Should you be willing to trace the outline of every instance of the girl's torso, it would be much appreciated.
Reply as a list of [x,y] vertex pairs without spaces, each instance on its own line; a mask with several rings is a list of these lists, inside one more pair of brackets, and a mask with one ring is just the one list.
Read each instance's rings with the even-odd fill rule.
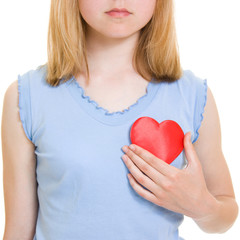
[[[201,123],[203,110],[206,102],[207,82],[194,75],[191,71],[185,70],[183,76],[175,82],[171,83],[151,81],[147,85],[147,92],[143,95],[139,89],[140,98],[131,105],[137,99],[138,93],[126,104],[129,108],[125,110],[125,105],[107,105],[110,98],[106,97],[106,101],[98,102],[102,95],[85,95],[82,86],[73,78],[57,87],[52,87],[45,82],[46,67],[30,71],[18,77],[19,89],[19,103],[20,115],[26,135],[34,144],[37,164],[36,173],[38,188],[39,209],[36,230],[35,239],[40,240],[73,240],[77,239],[94,240],[101,239],[110,240],[175,240],[179,239],[178,228],[183,220],[183,215],[176,213],[150,202],[138,195],[130,185],[127,176],[129,172],[121,158],[123,154],[122,146],[131,144],[129,135],[131,127],[135,120],[143,116],[153,117],[159,123],[167,119],[175,120],[181,127],[185,133],[191,130],[193,143],[197,140],[199,127]],[[171,164],[180,169],[186,165],[184,150],[179,155]],[[108,112],[113,109],[124,109],[124,111]]]

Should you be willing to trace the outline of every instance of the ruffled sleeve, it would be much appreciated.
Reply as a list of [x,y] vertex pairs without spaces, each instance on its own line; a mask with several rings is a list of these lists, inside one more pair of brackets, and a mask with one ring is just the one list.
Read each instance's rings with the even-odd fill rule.
[[194,128],[194,139],[192,143],[196,142],[199,136],[199,132],[198,131],[201,125],[203,118],[204,109],[206,105],[207,97],[207,79],[196,78],[196,97],[194,113],[194,124],[193,122]]
[[29,140],[32,141],[32,124],[31,109],[31,105],[30,90],[29,79],[28,74],[21,75],[23,76],[18,75],[18,90],[19,104],[18,102],[19,109],[19,113],[23,128],[26,135]]

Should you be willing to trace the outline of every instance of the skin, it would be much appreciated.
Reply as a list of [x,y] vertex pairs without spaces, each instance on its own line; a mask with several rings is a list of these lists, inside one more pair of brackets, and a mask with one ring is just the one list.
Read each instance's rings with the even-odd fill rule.
[[[150,153],[136,145],[136,150],[134,152],[125,146],[124,150],[128,159],[125,163],[131,173],[129,180],[134,190],[142,197],[156,204],[191,217],[203,231],[211,233],[221,233],[226,231],[233,225],[238,213],[238,206],[236,202],[230,174],[221,147],[221,135],[220,122],[216,105],[212,92],[208,86],[207,95],[207,102],[205,107],[204,116],[199,132],[199,139],[192,145],[190,138],[190,133],[186,133],[184,140],[184,149],[188,162],[188,166],[184,169],[177,169],[170,165],[168,165]],[[98,93],[102,91],[104,85],[108,85],[112,92],[121,92],[122,95],[124,90],[128,89],[129,93],[134,93],[141,79],[138,74],[134,71],[132,64],[132,55],[139,36],[139,30],[146,25],[152,16],[156,2],[152,0],[138,0],[121,2],[109,0],[79,0],[79,5],[80,13],[87,23],[87,32],[86,37],[88,56],[87,56],[90,72],[91,82],[87,85],[82,74],[78,74],[77,79],[85,89],[92,99],[97,95],[92,89],[98,89]],[[108,16],[105,12],[115,8],[127,8],[132,14],[126,18],[113,18]],[[111,101],[103,97],[99,97],[103,104]],[[151,191],[145,190],[141,185],[142,185]],[[114,107],[109,105],[108,108]],[[147,176],[142,173],[143,171]]]
[[[139,32],[150,20],[153,14],[156,2],[156,0],[135,0],[122,2],[109,0],[79,0],[79,7],[80,13],[86,22],[87,24],[86,43],[87,53],[87,59],[89,67],[91,82],[92,86],[100,87],[106,84],[121,91],[124,85],[134,91],[137,82],[141,82],[142,86],[146,87],[147,81],[141,78],[138,73],[136,73],[132,65],[133,52],[139,36]],[[113,18],[106,14],[106,12],[114,8],[126,8],[132,14],[123,18]],[[85,81],[81,78],[83,78],[80,73],[77,77],[82,84],[87,88]]]
[[[130,105],[133,101],[143,95],[148,82],[140,77],[134,70],[131,64],[132,58],[132,50],[136,43],[140,29],[146,24],[151,17],[155,4],[155,0],[139,0],[124,2],[108,0],[87,0],[83,1],[79,1],[81,12],[85,19],[89,24],[87,37],[88,62],[90,69],[91,82],[89,86],[85,86],[88,91],[92,95],[96,96],[96,92],[92,91],[92,86],[107,96],[103,91],[105,84],[108,84],[111,89],[121,97],[116,101],[111,100],[116,96],[110,95],[111,101],[101,96],[97,99],[102,99],[101,105],[110,102],[124,102],[122,106],[111,105],[106,106],[112,110],[118,110]],[[38,214],[38,204],[36,174],[36,162],[33,143],[26,136],[19,116],[18,101],[18,84],[15,80],[5,91],[2,118],[2,144],[5,211],[6,217],[4,235],[3,239],[33,239],[36,227],[36,223]],[[127,8],[133,13],[128,19],[112,19],[104,12],[116,7]],[[77,78],[78,81],[84,80],[84,78]],[[123,92],[127,93],[123,99]]]
[[8,86],[4,96],[1,126],[2,151],[3,167],[3,185],[5,209],[5,224],[3,240],[18,239],[33,239],[36,228],[36,225],[38,213],[38,201],[37,190],[36,171],[35,146],[26,136],[20,119],[18,103],[18,83],[17,80]]
[[[224,232],[232,225],[237,216],[238,207],[236,203],[230,175],[221,147],[221,138],[220,125],[216,105],[212,93],[208,87],[207,100],[203,121],[199,131],[199,138],[193,145],[186,136],[184,143],[186,155],[189,165],[185,170],[179,170],[166,165],[143,149],[136,149],[136,152],[128,151],[129,160],[126,164],[133,177],[130,181],[131,186],[141,196],[155,203],[191,216],[202,229],[207,232]],[[137,91],[141,92],[145,86],[145,82],[134,71],[131,64],[132,50],[136,43],[139,29],[146,24],[155,4],[154,0],[129,0],[120,5],[120,1],[104,0],[80,0],[81,10],[84,16],[84,6],[93,6],[96,12],[85,12],[86,19],[90,24],[90,16],[94,24],[89,29],[87,37],[88,59],[90,67],[91,81],[94,85],[89,85],[89,90],[94,86],[102,90],[106,83],[114,92],[128,90],[127,100]],[[34,151],[34,145],[27,139],[19,117],[17,81],[14,81],[5,92],[3,106],[1,131],[3,159],[3,175],[5,207],[5,227],[3,239],[33,239],[38,212],[37,184],[35,172],[36,162]],[[125,7],[132,11],[131,20],[116,19],[114,20],[106,16],[104,12],[115,7]],[[138,169],[145,172],[147,176],[155,175],[155,182],[148,181],[147,187],[151,191],[146,191],[139,184],[145,185],[146,180]],[[104,102],[113,102],[106,99],[102,98]]]
[[[128,175],[130,183],[134,190],[142,197],[158,205],[190,217],[195,221],[202,230],[208,233],[222,233],[227,231],[236,220],[238,213],[238,206],[235,200],[235,196],[229,171],[221,147],[221,131],[218,113],[214,98],[211,91],[208,86],[207,97],[207,101],[201,126],[199,130],[199,138],[193,145],[191,141],[191,132],[187,132],[184,137],[184,150],[188,164],[186,168],[182,169],[178,169],[173,166],[169,165],[146,150],[135,144],[128,145],[123,146],[122,150],[126,153],[122,157],[124,162],[130,173]],[[134,146],[136,150],[131,150],[129,146]],[[145,190],[141,185],[149,189]]]

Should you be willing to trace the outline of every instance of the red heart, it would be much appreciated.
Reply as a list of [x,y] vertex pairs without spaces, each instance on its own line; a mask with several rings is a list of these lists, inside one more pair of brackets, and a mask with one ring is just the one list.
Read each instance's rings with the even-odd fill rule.
[[166,120],[160,123],[159,123],[154,119],[150,117],[141,117],[136,120],[133,124],[130,131],[130,138],[132,143],[137,145],[145,149],[153,154],[157,157],[169,164],[181,153],[184,147],[183,141],[184,137],[184,133],[182,129],[176,121],[170,120]]

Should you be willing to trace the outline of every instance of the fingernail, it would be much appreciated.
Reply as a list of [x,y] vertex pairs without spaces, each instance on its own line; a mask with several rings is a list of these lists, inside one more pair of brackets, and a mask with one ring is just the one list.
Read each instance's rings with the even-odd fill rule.
[[127,152],[128,148],[127,150],[127,146],[123,146],[122,149],[124,152]]
[[135,146],[134,145],[130,145],[129,147],[131,150],[135,150]]

